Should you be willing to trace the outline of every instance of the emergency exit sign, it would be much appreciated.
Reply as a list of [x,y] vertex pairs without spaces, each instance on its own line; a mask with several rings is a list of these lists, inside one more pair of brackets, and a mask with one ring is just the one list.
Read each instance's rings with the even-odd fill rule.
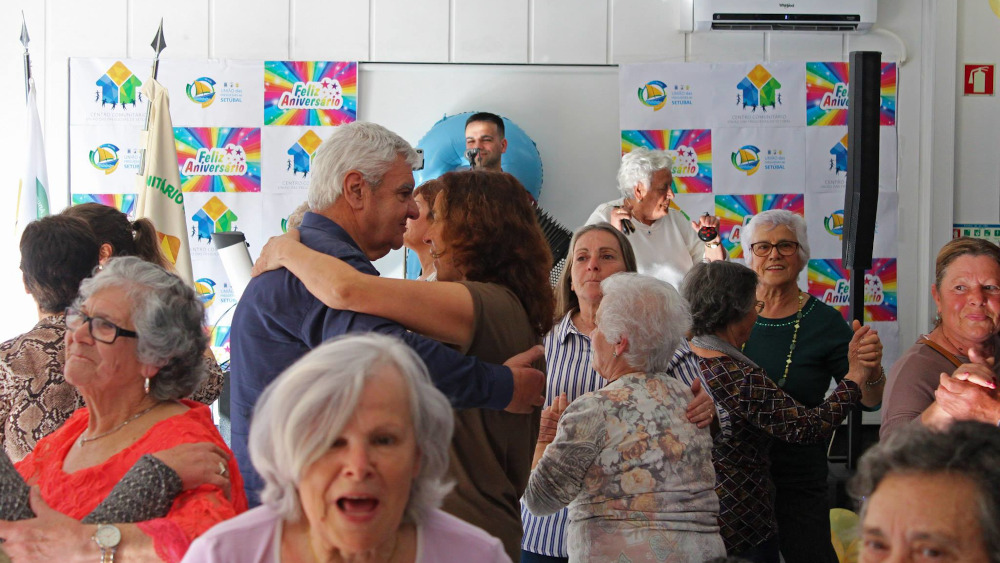
[[968,96],[973,95],[986,95],[990,96],[994,95],[994,71],[995,65],[991,64],[964,64],[964,95]]

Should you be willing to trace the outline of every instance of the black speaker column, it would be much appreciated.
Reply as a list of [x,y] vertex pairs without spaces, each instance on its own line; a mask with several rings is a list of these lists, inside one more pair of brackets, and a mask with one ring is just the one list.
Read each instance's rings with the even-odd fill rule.
[[[850,318],[864,323],[864,287],[866,270],[871,269],[878,197],[881,53],[866,51],[850,52],[847,181],[844,209],[843,266],[850,271]],[[861,453],[861,413],[859,408],[854,408],[848,418],[849,433],[847,461],[848,469],[853,470]]]

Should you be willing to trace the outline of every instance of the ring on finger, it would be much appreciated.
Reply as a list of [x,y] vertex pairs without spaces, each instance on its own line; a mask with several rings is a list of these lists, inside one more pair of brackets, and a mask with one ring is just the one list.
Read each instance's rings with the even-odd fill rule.
[[219,469],[218,474],[224,478],[227,474],[227,468],[224,462],[220,461],[218,463]]

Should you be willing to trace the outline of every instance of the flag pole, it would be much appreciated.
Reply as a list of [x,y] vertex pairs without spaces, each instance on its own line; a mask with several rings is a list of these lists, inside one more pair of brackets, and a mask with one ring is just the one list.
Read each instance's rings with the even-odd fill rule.
[[[158,67],[160,54],[166,46],[165,40],[163,34],[163,19],[161,19],[158,30],[151,44],[155,54],[151,71],[152,79],[156,80],[158,76]],[[152,100],[147,98],[147,108],[143,132],[148,132],[149,130]],[[139,174],[145,176],[146,150],[143,147],[140,164]]]
[[23,59],[24,65],[24,76],[26,99],[27,103],[30,87],[31,74],[30,63],[30,58],[28,44],[31,41],[27,31],[25,17],[22,9],[22,26],[20,36],[20,41],[24,47]]

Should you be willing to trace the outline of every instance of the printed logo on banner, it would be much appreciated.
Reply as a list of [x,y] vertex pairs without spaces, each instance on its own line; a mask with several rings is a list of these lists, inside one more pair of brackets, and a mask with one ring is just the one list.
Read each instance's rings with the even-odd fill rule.
[[215,86],[216,82],[212,78],[203,76],[186,85],[186,92],[188,99],[195,103],[200,104],[202,108],[206,108],[212,104],[215,100],[216,95]]
[[119,164],[118,147],[110,143],[105,143],[90,151],[90,161],[93,167],[104,172],[106,176],[116,170]]
[[763,112],[767,112],[767,106],[773,109],[782,104],[780,89],[782,84],[763,66],[758,64],[735,86],[739,91],[735,103],[745,111],[748,107],[753,114],[759,106]]
[[766,170],[782,171],[786,169],[786,159],[783,149],[770,148],[765,151],[754,145],[744,145],[731,154],[731,161],[734,167],[748,176],[751,176],[761,169]]
[[355,121],[357,113],[357,63],[328,61],[314,62],[290,61],[265,61],[264,112],[266,125],[338,125]]
[[668,97],[666,92],[667,86],[663,81],[655,80],[647,83],[638,89],[638,97],[641,103],[651,108],[655,111],[660,111],[667,101]]
[[753,195],[715,195],[715,214],[720,220],[720,237],[728,256],[733,259],[742,258],[741,233],[746,224],[758,213],[772,209],[786,209],[800,215],[804,215],[804,194],[757,194]]
[[182,188],[183,192],[259,192],[261,184],[260,175],[260,128],[174,128]]
[[824,227],[828,234],[836,237],[841,241],[843,237],[844,215],[843,209],[838,209],[829,215],[824,217]]
[[299,138],[297,142],[288,149],[287,154],[291,156],[287,163],[287,167],[286,171],[291,170],[293,175],[301,174],[304,180],[309,172],[313,155],[323,140],[314,131],[309,130]]
[[136,196],[135,194],[72,194],[72,204],[75,205],[86,203],[96,203],[115,208],[127,215],[130,219],[134,219]]
[[[892,258],[873,259],[872,269],[866,273],[864,286],[865,314],[865,322],[882,321],[897,321],[897,276],[896,259]],[[809,261],[808,270],[808,283],[809,293],[824,303],[837,309],[847,321],[849,314],[850,282],[850,272],[844,268],[840,259],[814,259]]]
[[700,130],[630,130],[622,131],[622,153],[624,154],[638,147],[666,151],[675,160],[671,170],[673,178],[673,186],[675,193],[712,193],[712,160],[711,131],[707,129]]
[[197,212],[192,215],[191,219],[196,225],[192,227],[190,237],[197,242],[211,243],[212,235],[217,232],[228,232],[236,229],[237,215],[217,197],[213,195]]
[[127,148],[123,154],[120,148],[111,143],[106,143],[97,147],[89,152],[89,156],[90,162],[94,168],[102,171],[108,176],[120,167],[133,173],[138,173],[141,163],[141,152],[139,149]]
[[844,137],[831,148],[829,152],[831,156],[828,169],[835,176],[842,172],[846,175],[848,160],[848,136],[844,134]]
[[209,337],[210,346],[216,359],[221,365],[230,360],[230,337],[231,327],[227,325],[217,325],[212,326]]
[[106,109],[109,104],[111,110],[120,109],[125,110],[127,106],[134,110],[137,106],[137,102],[143,102],[141,91],[142,81],[137,77],[120,61],[116,61],[95,83],[100,89],[96,91],[94,103],[100,103],[102,109]]
[[[849,62],[808,62],[806,66],[806,123],[810,126],[824,126],[847,125],[849,99]],[[896,63],[883,63],[881,67],[880,82],[880,125],[891,126],[895,124],[896,86]]]
[[215,302],[216,294],[215,288],[216,282],[208,277],[198,278],[194,283],[196,291],[205,308],[209,307]]

